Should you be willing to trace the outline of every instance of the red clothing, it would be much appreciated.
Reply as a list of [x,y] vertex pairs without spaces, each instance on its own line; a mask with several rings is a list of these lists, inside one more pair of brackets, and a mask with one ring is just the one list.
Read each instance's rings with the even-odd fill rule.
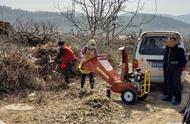
[[74,61],[78,60],[77,59],[77,58],[74,53],[71,49],[71,48],[67,46],[63,46],[65,47],[63,48],[64,50],[64,54],[63,52],[62,58],[61,69],[64,69],[62,70],[66,69],[68,63]]

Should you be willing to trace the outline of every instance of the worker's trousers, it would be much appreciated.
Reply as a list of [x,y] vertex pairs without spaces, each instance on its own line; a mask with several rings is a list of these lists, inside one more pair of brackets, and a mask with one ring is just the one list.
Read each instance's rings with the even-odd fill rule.
[[58,70],[58,71],[62,73],[64,75],[65,83],[68,84],[70,83],[70,75],[75,64],[75,62],[70,62],[66,65],[68,66],[64,69],[66,70],[62,70],[60,66]]
[[85,80],[86,80],[86,76],[90,76],[89,77],[90,88],[93,89],[94,87],[94,74],[92,73],[88,73],[90,74],[82,74],[81,77],[81,88],[84,88]]
[[163,70],[164,76],[164,88],[163,93],[164,95],[168,95],[167,90],[167,73],[166,69]]
[[179,102],[181,102],[181,95],[182,91],[180,90],[182,90],[181,83],[181,69],[178,67],[170,67],[167,72],[167,80],[166,85],[167,91],[166,91],[168,95],[168,98],[171,99],[172,99],[173,96],[175,96],[175,100]]

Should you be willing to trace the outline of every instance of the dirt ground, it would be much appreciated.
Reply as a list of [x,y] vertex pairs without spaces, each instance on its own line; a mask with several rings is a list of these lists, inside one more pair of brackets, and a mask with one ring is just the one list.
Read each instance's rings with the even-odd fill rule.
[[[62,123],[71,124],[87,124],[91,123],[104,124],[161,124],[180,123],[182,119],[182,115],[177,112],[185,105],[188,97],[188,89],[186,86],[183,93],[183,101],[181,105],[176,107],[169,103],[160,101],[162,95],[161,92],[161,87],[158,85],[153,85],[152,88],[151,94],[144,102],[139,102],[135,105],[124,105],[120,98],[120,94],[116,94],[112,93],[112,98],[108,99],[105,94],[106,90],[105,87],[106,83],[100,79],[96,79],[96,86],[95,90],[93,94],[88,93],[89,91],[89,85],[90,84],[86,83],[86,94],[82,98],[79,94],[80,89],[79,80],[73,81],[69,89],[63,89],[61,88],[54,91],[42,92],[36,92],[39,99],[31,101],[27,97],[30,92],[21,93],[17,93],[1,96],[0,107],[0,120],[4,121],[7,124],[64,124]],[[36,107],[31,111],[12,111],[5,109],[5,105],[23,103]]]

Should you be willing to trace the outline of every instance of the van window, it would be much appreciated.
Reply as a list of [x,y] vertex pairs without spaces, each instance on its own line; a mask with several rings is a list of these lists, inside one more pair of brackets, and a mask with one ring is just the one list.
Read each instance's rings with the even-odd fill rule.
[[148,36],[143,38],[140,46],[139,53],[145,55],[163,55],[165,47],[165,42],[167,38],[167,36]]

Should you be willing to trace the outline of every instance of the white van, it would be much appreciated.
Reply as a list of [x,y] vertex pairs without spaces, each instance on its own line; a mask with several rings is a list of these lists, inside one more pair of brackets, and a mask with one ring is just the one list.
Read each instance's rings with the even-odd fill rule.
[[[161,32],[146,32],[142,33],[141,37],[139,38],[138,43],[136,47],[135,52],[133,63],[133,68],[140,68],[142,71],[143,72],[148,69],[151,71],[151,82],[163,82],[164,78],[163,77],[163,55],[165,47],[165,42],[167,38],[171,36],[175,36],[177,39],[179,46],[179,47],[184,48],[184,43],[183,43],[181,35],[177,32],[168,31],[165,31]],[[184,77],[183,75],[182,77]],[[182,80],[183,82],[183,79]]]

